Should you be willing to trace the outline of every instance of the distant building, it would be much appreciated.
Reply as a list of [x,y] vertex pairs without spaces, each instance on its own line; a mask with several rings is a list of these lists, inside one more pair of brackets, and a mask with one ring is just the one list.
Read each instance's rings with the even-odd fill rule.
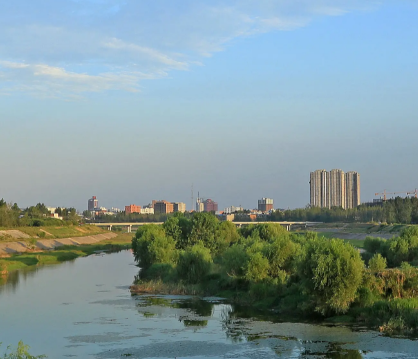
[[359,173],[352,171],[351,172],[347,172],[345,176],[346,188],[346,208],[348,209],[355,208],[360,205],[360,177]]
[[196,202],[196,212],[204,212],[204,203],[199,197],[198,200]]
[[310,173],[310,203],[311,207],[329,208],[334,207],[340,207],[346,209],[354,208],[360,205],[360,175],[356,172],[349,172],[345,173],[339,169],[334,169],[329,172],[325,170],[317,170]]
[[224,211],[225,214],[231,214],[237,212],[242,212],[244,210],[242,206],[237,206],[239,207],[233,206],[231,206],[224,209]]
[[88,200],[88,211],[93,211],[98,208],[99,208],[98,205],[98,201],[96,197],[97,196],[93,196],[92,198]]
[[186,210],[186,204],[181,202],[174,202],[173,204],[173,208],[174,212],[179,212],[184,213]]
[[273,210],[274,201],[270,198],[263,198],[260,200],[258,200],[258,210],[262,212],[267,212]]
[[128,214],[137,213],[141,213],[141,206],[137,206],[137,205],[132,204],[128,206],[125,206],[125,214],[130,215]]
[[218,203],[214,202],[212,199],[208,199],[203,202],[204,206],[204,211],[207,212],[217,212],[218,210]]
[[153,201],[154,211],[155,214],[164,214],[173,213],[174,211],[174,207],[173,203],[163,200],[159,201]]
[[143,214],[154,214],[154,208],[150,207],[142,207],[140,213]]
[[311,207],[318,207],[322,208],[324,207],[329,208],[330,204],[329,197],[329,173],[325,170],[317,170],[310,173],[310,203]]
[[345,182],[346,177],[343,171],[339,169],[332,169],[329,174],[329,207],[337,207],[346,208],[346,180]]

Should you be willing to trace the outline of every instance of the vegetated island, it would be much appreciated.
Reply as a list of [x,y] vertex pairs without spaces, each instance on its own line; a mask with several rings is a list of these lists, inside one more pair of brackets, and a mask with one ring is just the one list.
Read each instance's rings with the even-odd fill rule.
[[228,298],[233,302],[271,310],[283,318],[322,320],[338,323],[362,323],[386,333],[414,335],[418,334],[418,268],[418,227],[412,226],[405,228],[398,237],[386,240],[379,238],[365,238],[363,253],[342,239],[330,239],[311,232],[301,234],[288,232],[278,224],[254,224],[238,229],[232,222],[220,222],[214,215],[207,213],[195,213],[190,219],[180,214],[170,218],[161,226],[147,225],[139,228],[132,240],[132,247],[136,261],[141,270],[131,289],[132,294],[182,294],[206,296],[218,296]]

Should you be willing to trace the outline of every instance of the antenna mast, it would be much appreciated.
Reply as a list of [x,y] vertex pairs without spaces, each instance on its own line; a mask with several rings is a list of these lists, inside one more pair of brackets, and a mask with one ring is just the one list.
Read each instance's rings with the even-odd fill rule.
[[193,185],[192,183],[191,190],[191,207],[190,212],[193,211],[194,203],[194,194]]

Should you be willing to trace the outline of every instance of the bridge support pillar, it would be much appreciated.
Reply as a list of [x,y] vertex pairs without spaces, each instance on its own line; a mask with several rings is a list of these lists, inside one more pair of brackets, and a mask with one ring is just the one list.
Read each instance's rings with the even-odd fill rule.
[[112,225],[109,225],[108,228],[109,231],[112,231]]
[[132,232],[132,225],[128,225],[127,228],[127,232],[130,233]]

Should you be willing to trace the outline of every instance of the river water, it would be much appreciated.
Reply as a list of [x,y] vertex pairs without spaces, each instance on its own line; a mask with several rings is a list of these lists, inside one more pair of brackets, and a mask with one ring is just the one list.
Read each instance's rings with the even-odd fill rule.
[[181,296],[130,296],[129,287],[138,271],[130,251],[123,251],[119,253],[96,255],[57,265],[12,273],[6,283],[0,286],[0,342],[4,343],[0,350],[0,358],[7,344],[16,345],[19,340],[31,346],[31,354],[45,354],[50,358],[225,358],[344,358],[349,359],[372,358],[418,358],[418,341],[402,338],[389,338],[372,331],[344,327],[275,322],[277,318],[260,319],[250,315],[247,311],[234,307],[217,298],[199,299]]

